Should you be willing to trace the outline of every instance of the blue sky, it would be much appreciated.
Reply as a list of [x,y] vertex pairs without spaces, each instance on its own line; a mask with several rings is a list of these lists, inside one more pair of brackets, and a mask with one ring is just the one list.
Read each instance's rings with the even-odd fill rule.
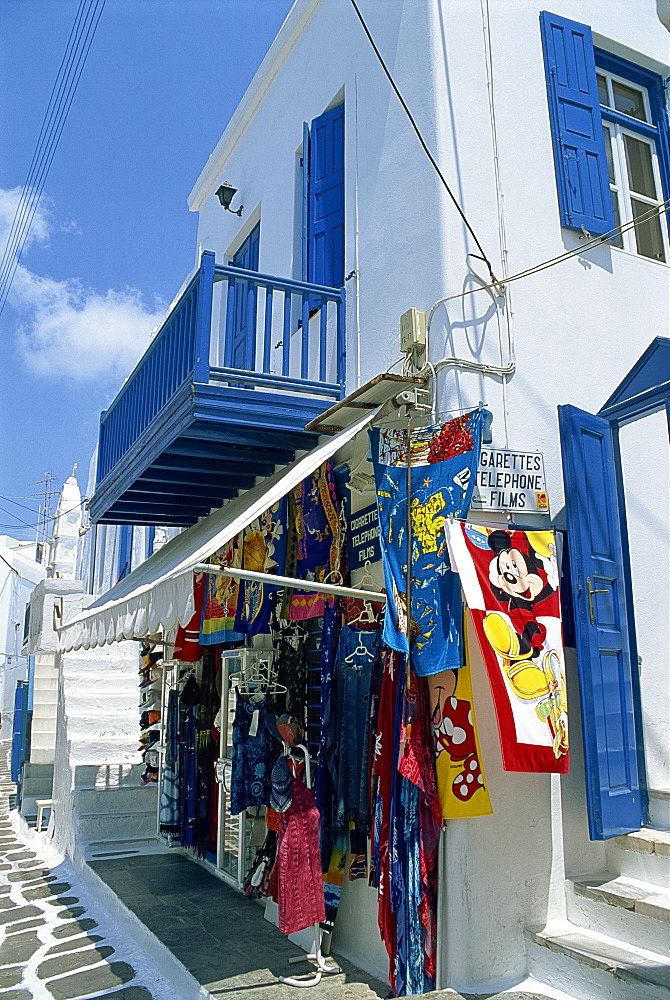
[[[188,211],[186,197],[290,8],[291,0],[107,0],[44,190],[42,201],[0,322],[2,386],[0,398],[0,495],[37,510],[39,501],[28,497],[37,490],[29,485],[51,470],[59,487],[77,461],[80,486],[85,491],[90,456],[96,443],[99,412],[109,403],[146,344],[151,331],[194,263],[197,216]],[[78,6],[77,0],[1,0],[0,21],[0,245],[3,249]],[[30,538],[34,514],[0,497],[0,532]]]

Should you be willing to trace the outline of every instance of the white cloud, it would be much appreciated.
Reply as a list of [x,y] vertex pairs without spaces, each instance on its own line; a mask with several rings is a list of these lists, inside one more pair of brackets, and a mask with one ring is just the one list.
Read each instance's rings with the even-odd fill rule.
[[[55,279],[39,275],[20,263],[16,270],[8,301],[18,317],[14,327],[16,344],[24,365],[36,374],[57,379],[65,377],[83,381],[92,379],[116,381],[128,374],[149,342],[153,328],[162,320],[165,310],[161,302],[146,304],[140,291],[134,288],[112,289],[102,292],[90,288],[78,279]],[[42,199],[35,215],[26,246],[48,243],[50,232],[54,225],[52,204]],[[0,244],[4,249],[21,189],[0,190]],[[79,227],[74,220],[59,226],[67,232],[79,233]]]
[[25,320],[18,327],[18,344],[25,364],[38,374],[73,377],[82,380],[104,376],[117,380],[128,374],[149,342],[152,330],[163,317],[164,309],[147,309],[140,292],[135,289],[113,290],[99,293],[84,286],[77,280],[57,281],[35,275],[19,266],[12,291],[14,307]]
[[[12,235],[12,244],[17,245],[16,237],[22,232],[26,239],[24,249],[29,249],[34,243],[43,244],[48,243],[49,231],[51,226],[52,202],[47,196],[42,197],[35,211],[31,225],[26,235],[24,223],[27,223],[28,213],[31,208],[31,195],[28,194],[22,205],[21,216],[17,222],[18,226]],[[4,256],[7,240],[21,196],[22,188],[17,187],[10,189],[0,189],[0,237],[3,256]]]

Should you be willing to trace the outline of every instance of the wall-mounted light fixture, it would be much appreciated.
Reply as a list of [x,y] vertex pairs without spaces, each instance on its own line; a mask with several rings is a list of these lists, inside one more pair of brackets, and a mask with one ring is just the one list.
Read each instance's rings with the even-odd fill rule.
[[230,207],[232,200],[237,191],[230,183],[224,182],[217,190],[215,193],[219,200],[222,207],[227,211],[241,217],[243,210],[243,206],[241,205],[238,210],[234,211]]

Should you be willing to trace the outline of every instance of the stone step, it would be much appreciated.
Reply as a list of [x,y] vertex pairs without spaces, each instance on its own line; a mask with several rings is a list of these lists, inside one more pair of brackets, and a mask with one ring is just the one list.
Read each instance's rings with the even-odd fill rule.
[[103,712],[109,714],[119,711],[133,710],[137,712],[137,700],[133,694],[116,688],[114,691],[102,692],[98,690],[77,692],[65,691],[65,709],[67,715],[74,711],[79,713],[86,712],[98,713]]
[[135,735],[131,737],[109,735],[105,737],[82,733],[78,739],[77,734],[71,733],[68,726],[68,742],[70,746],[70,762],[72,766],[93,765],[101,766],[122,764],[133,765],[137,763],[139,742]]
[[655,829],[666,832],[670,832],[670,787],[666,788],[648,789],[650,819],[651,823]]
[[640,948],[647,948],[660,953],[668,952],[670,944],[670,895],[659,893],[659,888],[653,884],[605,873],[591,876],[582,876],[569,879],[566,886],[567,913],[569,921],[583,928],[597,928],[598,932]]
[[103,789],[114,787],[127,786],[131,787],[137,785],[144,767],[142,763],[138,763],[139,757],[136,753],[132,763],[95,764],[79,765],[75,768],[74,781],[75,789]]
[[42,779],[31,779],[22,782],[22,794],[24,800],[27,797],[50,797],[53,785],[53,778],[44,778]]
[[613,838],[606,843],[607,870],[617,874],[657,885],[662,893],[670,891],[670,832],[655,829],[649,826],[633,833]]
[[157,834],[156,786],[147,786],[147,792],[153,793],[152,802],[141,811],[115,812],[74,812],[75,834],[77,840],[83,843],[111,839],[133,839],[137,837],[145,838]]
[[50,676],[44,676],[36,675],[34,682],[34,692],[57,691],[58,689],[58,673],[56,672]]
[[144,854],[167,853],[170,849],[161,839],[158,835],[145,837],[109,839],[102,841],[92,841],[87,844],[85,850],[85,860],[99,860]]
[[112,813],[129,813],[135,811],[144,811],[155,806],[156,794],[150,785],[141,786],[138,774],[135,785],[112,786],[105,788],[88,787],[84,788],[79,787],[75,789],[75,808],[79,810],[81,814],[90,814],[98,812]]
[[560,988],[578,1000],[668,1000],[670,985],[670,959],[665,955],[634,947],[594,931],[589,931],[566,922],[540,931],[527,929],[529,969],[531,975],[541,981],[560,984]]

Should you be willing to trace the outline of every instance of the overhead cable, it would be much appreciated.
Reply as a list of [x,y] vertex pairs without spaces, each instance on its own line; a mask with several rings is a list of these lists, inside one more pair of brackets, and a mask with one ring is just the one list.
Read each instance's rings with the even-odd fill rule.
[[56,80],[54,84],[26,180],[23,187],[0,265],[0,315],[3,310],[28,236],[59,141],[105,5],[105,0],[81,0]]
[[499,285],[505,286],[511,283],[533,275],[574,257],[579,256],[596,247],[605,244],[613,238],[667,212],[670,207],[670,198],[639,216],[573,249],[555,257],[546,260],[498,281],[484,284],[472,289],[439,299],[431,308],[428,319],[428,326],[438,307],[448,302],[465,298],[480,291],[496,291]]
[[383,58],[364,19],[356,0],[351,0],[352,5],[369,40],[374,52],[417,136],[422,147],[454,205],[466,228],[472,237],[488,268],[492,283],[497,285],[497,280],[491,264],[474,230],[447,181],[434,156],[427,144],[411,112]]

